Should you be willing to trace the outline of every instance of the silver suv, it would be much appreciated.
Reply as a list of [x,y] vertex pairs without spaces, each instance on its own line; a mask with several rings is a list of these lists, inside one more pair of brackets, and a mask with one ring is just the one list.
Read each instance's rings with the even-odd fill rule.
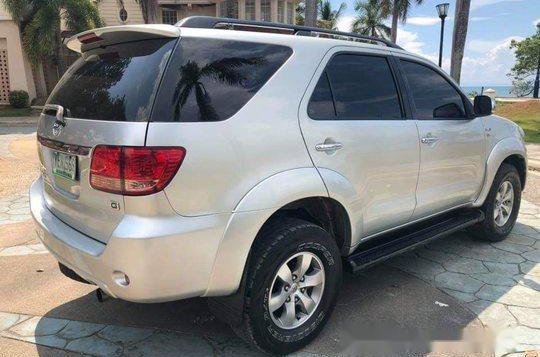
[[353,272],[464,227],[485,241],[503,240],[515,224],[527,170],[523,130],[508,120],[492,115],[491,99],[479,95],[472,104],[452,79],[430,62],[385,41],[356,35],[303,27],[194,16],[175,25],[147,25],[100,28],[74,36],[66,45],[81,54],[52,92],[37,125],[42,176],[30,188],[31,208],[40,239],[57,259],[65,275],[94,284],[112,297],[138,302],[156,302],[208,296],[211,309],[250,342],[269,353],[287,353],[305,346],[323,327],[335,304],[344,267]]

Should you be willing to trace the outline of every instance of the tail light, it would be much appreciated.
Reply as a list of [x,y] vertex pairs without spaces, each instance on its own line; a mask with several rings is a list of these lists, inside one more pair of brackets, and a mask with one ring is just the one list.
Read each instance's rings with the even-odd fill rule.
[[135,196],[146,195],[161,191],[167,186],[178,170],[185,156],[186,150],[181,147],[135,147],[109,146],[99,145],[93,151],[90,172],[90,185],[95,189],[118,194]]

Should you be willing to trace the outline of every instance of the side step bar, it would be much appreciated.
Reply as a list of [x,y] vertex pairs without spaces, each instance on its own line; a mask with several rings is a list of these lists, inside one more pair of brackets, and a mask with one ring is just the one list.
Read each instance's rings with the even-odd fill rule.
[[473,225],[484,220],[484,213],[478,210],[467,210],[449,213],[432,218],[427,220],[371,239],[364,243],[361,243],[355,251],[349,256],[345,258],[345,268],[354,273],[373,265],[439,238]]

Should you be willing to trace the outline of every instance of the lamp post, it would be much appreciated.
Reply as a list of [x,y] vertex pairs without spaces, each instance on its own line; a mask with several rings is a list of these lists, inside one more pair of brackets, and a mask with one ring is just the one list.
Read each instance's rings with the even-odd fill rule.
[[440,20],[441,18],[441,26],[440,39],[439,60],[439,67],[442,67],[442,59],[443,45],[444,29],[445,17],[446,19],[448,13],[449,3],[442,3],[442,4],[435,5],[437,10]]
[[[538,62],[536,76],[533,89],[533,98],[538,98],[539,96],[540,76],[540,53],[539,51],[538,58]],[[539,21],[536,25],[538,32],[539,34],[540,32],[540,23]]]

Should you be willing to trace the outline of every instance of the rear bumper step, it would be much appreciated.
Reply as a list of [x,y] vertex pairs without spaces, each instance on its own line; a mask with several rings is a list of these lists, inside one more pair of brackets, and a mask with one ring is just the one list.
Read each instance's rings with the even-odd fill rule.
[[478,210],[467,210],[454,212],[435,217],[426,221],[407,227],[389,233],[372,239],[362,244],[349,256],[345,258],[345,266],[347,270],[354,273],[373,265],[439,238],[471,226],[484,220],[484,214]]

